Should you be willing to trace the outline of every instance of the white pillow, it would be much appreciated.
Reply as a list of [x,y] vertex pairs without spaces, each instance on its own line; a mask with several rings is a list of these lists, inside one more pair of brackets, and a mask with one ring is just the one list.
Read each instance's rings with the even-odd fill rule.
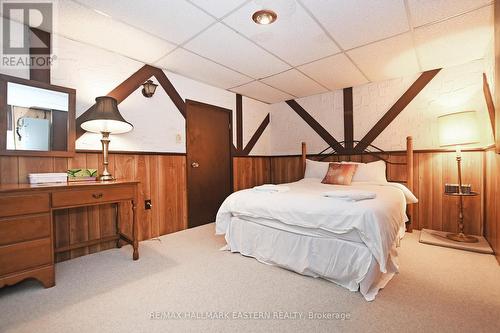
[[325,176],[328,170],[330,162],[323,162],[306,159],[306,168],[304,178],[318,178],[323,179]]
[[405,185],[398,183],[393,182],[389,182],[388,185],[391,186],[398,188],[402,191],[405,196],[407,204],[409,204],[418,203],[418,199],[416,197]]
[[358,165],[351,182],[387,182],[386,175],[386,163],[382,160],[373,162],[368,163],[348,162],[340,162],[347,164],[354,164]]

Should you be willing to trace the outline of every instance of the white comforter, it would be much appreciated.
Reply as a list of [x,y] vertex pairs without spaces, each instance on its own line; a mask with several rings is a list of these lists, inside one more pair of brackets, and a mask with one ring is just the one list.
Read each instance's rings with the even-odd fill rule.
[[[387,272],[386,264],[392,247],[403,229],[404,223],[408,220],[405,213],[407,201],[411,202],[416,200],[408,190],[395,183],[354,183],[350,186],[342,186],[322,184],[319,179],[313,179],[309,178],[285,185],[289,187],[290,191],[280,192],[266,192],[249,189],[236,192],[231,195],[224,201],[217,214],[216,221],[216,234],[225,234],[228,229],[232,216],[243,216],[276,220],[286,224],[314,229],[319,229],[337,234],[347,233],[355,231],[377,261],[381,272]],[[375,199],[352,202],[322,196],[324,193],[335,189],[344,190],[348,189],[368,191],[376,193]]]

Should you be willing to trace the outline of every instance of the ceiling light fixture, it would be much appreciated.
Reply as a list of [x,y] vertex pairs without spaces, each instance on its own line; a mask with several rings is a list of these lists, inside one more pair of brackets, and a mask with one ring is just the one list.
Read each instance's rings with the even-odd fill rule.
[[264,10],[260,10],[256,12],[252,15],[252,20],[256,23],[260,25],[267,25],[271,24],[276,21],[277,17],[277,15],[274,11],[265,9]]

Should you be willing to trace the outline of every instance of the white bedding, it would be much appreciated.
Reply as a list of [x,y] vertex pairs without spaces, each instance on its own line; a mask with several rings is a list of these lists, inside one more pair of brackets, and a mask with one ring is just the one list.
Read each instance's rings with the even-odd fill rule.
[[[322,184],[319,179],[310,178],[284,185],[289,186],[289,191],[274,193],[258,191],[251,189],[235,192],[226,199],[218,211],[216,219],[216,234],[226,234],[230,227],[232,217],[236,216],[249,220],[253,219],[262,225],[274,228],[285,225],[292,228],[299,227],[294,230],[297,234],[302,230],[307,230],[312,233],[317,233],[341,235],[357,235],[375,259],[382,274],[388,272],[387,264],[394,244],[404,233],[404,223],[408,220],[405,213],[407,200],[414,200],[410,194],[404,192],[400,184],[386,183],[354,183],[350,186],[342,186]],[[335,189],[344,190],[348,189],[368,191],[376,193],[375,199],[352,202],[326,197],[321,194]]]
[[304,275],[326,279],[353,291],[359,291],[367,301],[372,301],[380,289],[386,285],[398,270],[397,263],[397,252],[394,245],[387,263],[387,273],[381,273],[379,266],[367,247],[363,243],[347,241],[336,238],[326,237],[313,237],[279,230],[237,217],[233,217],[225,236],[227,243],[227,250],[255,258],[261,262],[271,265],[276,265]]

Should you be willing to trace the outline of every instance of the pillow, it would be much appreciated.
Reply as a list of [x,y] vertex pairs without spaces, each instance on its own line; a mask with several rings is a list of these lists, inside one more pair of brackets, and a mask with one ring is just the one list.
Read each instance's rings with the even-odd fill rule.
[[405,197],[407,205],[408,204],[418,203],[418,198],[404,185],[399,183],[393,182],[388,182],[388,185],[391,186],[395,187],[401,190]]
[[354,174],[358,166],[359,165],[353,164],[331,163],[330,162],[328,170],[322,182],[322,183],[326,184],[343,185],[350,185]]
[[327,173],[330,162],[322,162],[306,159],[306,168],[304,178],[316,178],[323,179]]
[[373,162],[368,163],[348,162],[340,162],[343,164],[350,164],[357,165],[358,167],[353,177],[352,182],[379,182],[387,183],[386,174],[386,163],[381,160]]

